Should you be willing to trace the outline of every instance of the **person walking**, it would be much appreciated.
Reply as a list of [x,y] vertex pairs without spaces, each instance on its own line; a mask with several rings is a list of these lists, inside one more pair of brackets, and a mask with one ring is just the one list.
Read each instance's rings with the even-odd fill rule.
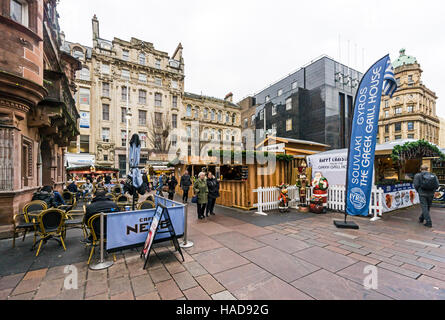
[[177,178],[176,180],[175,176],[173,172],[168,178],[167,180],[168,190],[168,198],[169,200],[173,200],[176,186],[178,183]]
[[437,177],[435,174],[428,172],[428,166],[423,164],[420,168],[421,172],[416,174],[414,178],[414,186],[419,195],[422,212],[419,218],[419,223],[425,222],[424,226],[431,228],[432,226],[432,221],[430,215],[430,209],[435,192],[439,186],[439,182]]
[[189,174],[187,170],[186,170],[180,180],[180,187],[183,191],[183,195],[182,199],[183,203],[187,203],[188,201],[188,197],[189,189],[192,184],[192,182]]
[[216,202],[216,199],[220,196],[219,191],[219,182],[212,173],[213,172],[209,172],[207,176],[208,196],[208,203],[206,209],[206,216],[208,217],[210,212],[211,215],[215,215],[214,211],[214,207]]
[[198,219],[204,219],[204,215],[206,206],[208,202],[208,188],[204,172],[200,172],[196,181],[193,186],[194,192],[197,197],[197,207]]

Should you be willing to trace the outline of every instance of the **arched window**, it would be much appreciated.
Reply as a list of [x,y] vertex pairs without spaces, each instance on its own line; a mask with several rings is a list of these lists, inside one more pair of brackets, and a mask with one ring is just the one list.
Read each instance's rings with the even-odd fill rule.
[[236,122],[236,115],[235,112],[232,116],[232,124],[234,124],[235,126]]
[[222,120],[222,113],[220,110],[218,113],[218,122],[221,122]]
[[214,121],[215,119],[215,111],[213,108],[211,111],[211,120]]
[[225,135],[225,140],[228,141],[230,140],[230,130],[226,130]]
[[212,129],[210,131],[210,140],[213,140],[215,137],[215,131],[216,130]]
[[222,137],[222,131],[220,128],[217,132],[217,141],[221,141]]
[[208,117],[208,110],[206,107],[204,110],[204,119],[207,119]]
[[226,123],[228,124],[230,121],[230,115],[227,111],[226,116]]
[[192,109],[191,105],[187,105],[186,110],[186,115],[187,117],[191,117],[192,113]]
[[72,52],[72,56],[78,59],[84,60],[83,59],[85,58],[84,53],[82,49],[78,47],[74,47]]
[[88,68],[87,67],[83,67],[82,70],[78,71],[78,78],[81,80],[85,80],[89,81],[90,79],[90,72]]
[[194,112],[194,117],[195,119],[199,119],[199,109],[197,106]]
[[208,128],[205,128],[203,131],[203,140],[207,140],[208,138]]

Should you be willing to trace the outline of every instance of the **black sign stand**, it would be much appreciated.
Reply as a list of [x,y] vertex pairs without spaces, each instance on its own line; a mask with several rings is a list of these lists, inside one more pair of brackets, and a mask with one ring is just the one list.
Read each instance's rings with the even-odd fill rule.
[[[157,233],[169,233],[170,237],[157,242],[160,242],[172,240],[174,244],[176,251],[179,251],[184,263],[185,260],[181,248],[177,239],[175,231],[168,212],[168,208],[161,204],[156,205],[163,209],[162,213],[159,219],[159,223],[152,236],[152,240],[149,244],[148,251],[145,256],[145,260],[143,269],[146,269],[148,262],[150,253],[152,246],[153,241]],[[144,247],[141,252],[141,259],[144,255]],[[164,228],[168,228],[168,231],[158,231]],[[151,232],[146,236],[148,237]],[[153,224],[153,219],[152,222]]]

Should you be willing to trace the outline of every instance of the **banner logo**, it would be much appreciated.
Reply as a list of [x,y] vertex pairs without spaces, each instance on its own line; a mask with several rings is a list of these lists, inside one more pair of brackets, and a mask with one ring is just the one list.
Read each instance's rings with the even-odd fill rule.
[[352,188],[350,194],[350,201],[354,207],[355,209],[360,210],[366,205],[366,198],[364,192],[359,188]]

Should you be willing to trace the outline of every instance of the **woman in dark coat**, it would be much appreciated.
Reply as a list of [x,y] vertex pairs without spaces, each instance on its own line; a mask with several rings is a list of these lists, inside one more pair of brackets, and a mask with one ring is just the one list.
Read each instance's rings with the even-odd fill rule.
[[190,176],[188,172],[189,171],[185,171],[183,176],[181,176],[180,185],[180,187],[183,191],[183,199],[182,197],[183,203],[187,203],[188,201],[188,197],[189,189],[192,184]]
[[215,215],[214,210],[215,203],[217,198],[220,196],[219,191],[219,182],[211,172],[209,172],[208,175],[207,179],[208,193],[208,203],[206,207],[206,216],[208,217],[210,212],[211,215]]
[[168,189],[168,199],[173,200],[174,195],[175,191],[175,188],[178,183],[176,178],[175,177],[175,176],[172,172],[171,176],[169,176],[167,181]]

